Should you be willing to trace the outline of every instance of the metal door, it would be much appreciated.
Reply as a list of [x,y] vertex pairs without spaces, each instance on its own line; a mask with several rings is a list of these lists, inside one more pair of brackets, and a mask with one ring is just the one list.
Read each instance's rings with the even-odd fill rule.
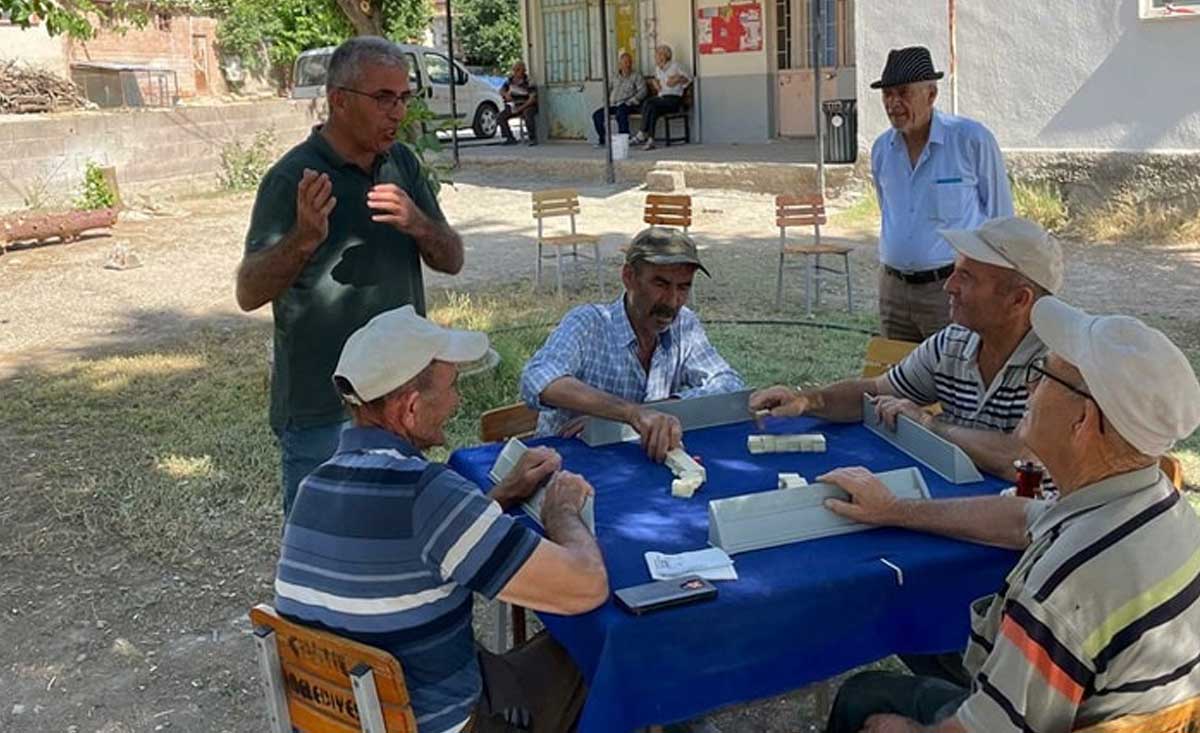
[[[774,0],[776,50],[773,64],[776,70],[777,135],[788,137],[810,137],[815,135],[814,82],[810,41],[812,0]],[[822,99],[855,98],[854,0],[819,0],[822,4]]]
[[207,35],[192,35],[192,55],[196,95],[205,95],[209,93],[209,41]]

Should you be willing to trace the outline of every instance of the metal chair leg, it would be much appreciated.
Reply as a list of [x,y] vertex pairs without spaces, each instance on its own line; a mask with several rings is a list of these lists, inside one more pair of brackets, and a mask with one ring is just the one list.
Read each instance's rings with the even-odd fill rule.
[[560,246],[555,248],[556,249],[557,281],[557,296],[561,298],[563,293],[563,283],[562,260],[562,248]]
[[780,227],[780,250],[777,277],[776,310],[780,310],[782,306],[783,280],[783,274],[785,262],[785,231],[784,227]]
[[806,273],[805,277],[806,285],[805,289],[806,293],[805,297],[806,301],[806,316],[811,318],[813,314],[813,306],[814,268],[814,257],[811,255],[805,255],[806,265]]
[[816,262],[814,270],[814,286],[815,290],[814,295],[814,300],[816,307],[820,308],[822,270],[820,260],[821,255],[819,253],[814,257]]
[[540,288],[542,280],[543,256],[543,250],[541,241],[539,241],[537,245],[537,256],[535,268],[534,285],[535,291]]
[[594,259],[597,283],[599,292],[602,299],[605,297],[604,285],[601,266],[600,247],[597,241],[594,245]]

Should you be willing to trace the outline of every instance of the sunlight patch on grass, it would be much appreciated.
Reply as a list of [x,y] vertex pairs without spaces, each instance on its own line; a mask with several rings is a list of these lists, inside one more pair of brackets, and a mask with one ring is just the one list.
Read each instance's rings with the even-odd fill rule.
[[170,478],[183,481],[195,479],[210,479],[216,475],[212,456],[207,455],[199,456],[183,456],[171,454],[158,459],[155,465],[157,469]]

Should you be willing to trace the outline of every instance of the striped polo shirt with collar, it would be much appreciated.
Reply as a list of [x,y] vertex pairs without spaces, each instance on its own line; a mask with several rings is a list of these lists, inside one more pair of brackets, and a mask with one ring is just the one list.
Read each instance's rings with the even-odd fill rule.
[[1062,733],[1121,716],[1155,711],[1200,694],[1200,519],[1155,465],[1109,478],[1066,495],[1055,504],[1033,503],[1030,512],[1030,544],[998,594],[976,602],[972,609],[972,630],[964,662],[973,677],[972,693],[956,713],[968,731]]
[[887,378],[897,395],[922,406],[940,402],[943,409],[941,418],[959,426],[1010,433],[1015,429],[1025,413],[1029,394],[1025,381],[1027,365],[1046,354],[1046,348],[1031,328],[1017,346],[990,385],[984,384],[978,365],[978,354],[981,344],[981,335],[960,325],[952,324],[925,340],[903,360],[888,371]]
[[473,484],[441,464],[431,463],[402,438],[380,429],[355,427],[344,430],[336,454],[301,483],[293,508],[287,517],[275,584],[276,610],[287,617],[391,652],[401,663],[420,733],[448,733],[462,729],[483,690],[472,629],[472,591],[493,599],[530,557],[540,540],[537,534],[515,522]]

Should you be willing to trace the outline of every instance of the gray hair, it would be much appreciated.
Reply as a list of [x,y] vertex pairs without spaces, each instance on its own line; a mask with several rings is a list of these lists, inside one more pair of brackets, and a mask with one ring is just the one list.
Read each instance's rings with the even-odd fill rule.
[[400,48],[390,40],[376,36],[358,36],[347,40],[337,47],[330,58],[326,84],[327,90],[355,83],[362,73],[364,66],[372,65],[392,67],[408,73],[408,62]]
[[671,60],[673,57],[673,52],[670,46],[665,44],[661,44],[656,47],[656,51],[662,52],[665,56],[667,60]]

